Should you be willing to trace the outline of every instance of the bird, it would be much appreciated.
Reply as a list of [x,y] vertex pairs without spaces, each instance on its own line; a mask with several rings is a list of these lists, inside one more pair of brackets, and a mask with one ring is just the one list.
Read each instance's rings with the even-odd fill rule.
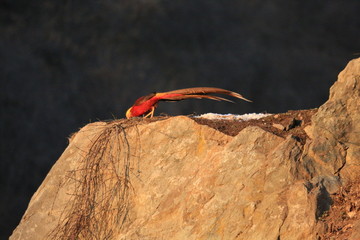
[[232,101],[218,96],[208,95],[209,94],[224,94],[250,102],[252,102],[251,100],[247,99],[240,94],[235,92],[220,88],[210,87],[196,87],[190,88],[181,89],[165,92],[154,92],[150,94],[141,97],[137,99],[133,105],[126,112],[126,118],[138,117],[144,115],[144,119],[148,117],[152,118],[155,110],[159,101],[178,101],[191,98],[200,99],[209,99],[219,101],[223,101],[234,102]]

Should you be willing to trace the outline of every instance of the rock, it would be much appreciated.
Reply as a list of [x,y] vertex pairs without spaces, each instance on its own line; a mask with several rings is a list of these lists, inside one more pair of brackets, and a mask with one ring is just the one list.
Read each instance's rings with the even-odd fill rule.
[[272,124],[272,126],[280,130],[285,130],[285,127],[282,125],[277,123],[273,123],[275,124]]
[[[311,162],[312,165],[316,165],[317,169],[321,168],[323,173],[332,174],[340,173],[344,180],[353,180],[359,175],[360,169],[360,77],[360,58],[348,62],[350,63],[347,66],[339,75],[338,81],[331,87],[329,100],[323,105],[319,109],[312,119],[312,131],[313,141],[309,146],[309,151],[305,161]],[[310,175],[313,175],[312,170],[309,170]]]
[[349,239],[352,240],[356,240],[360,239],[360,220],[358,220],[354,225],[354,227],[351,235]]
[[302,121],[294,118],[291,118],[293,119],[289,119],[291,120],[287,123],[286,124],[285,130],[287,131],[301,125],[302,123]]
[[312,131],[312,127],[313,126],[309,125],[305,127],[304,126],[304,130],[309,138],[312,139],[313,139]]
[[342,183],[350,181],[359,175],[359,108],[359,80],[360,58],[349,63],[331,90],[330,98],[313,117],[312,125],[305,130],[312,136],[302,143],[290,135],[282,137],[256,126],[249,126],[243,129],[235,136],[230,136],[183,116],[174,117],[156,121],[135,119],[93,123],[86,126],[72,137],[69,145],[32,198],[19,226],[14,230],[11,240],[50,239],[255,239],[317,239],[326,229],[319,220],[331,206],[331,195],[338,190]]

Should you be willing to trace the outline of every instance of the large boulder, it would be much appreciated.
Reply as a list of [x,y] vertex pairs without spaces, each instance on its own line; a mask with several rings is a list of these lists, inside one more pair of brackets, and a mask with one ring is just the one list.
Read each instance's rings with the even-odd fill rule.
[[70,139],[69,145],[32,198],[25,214],[10,239],[28,240],[33,239],[258,239],[317,239],[325,229],[319,220],[332,204],[331,196],[343,183],[350,182],[359,176],[360,162],[360,58],[350,62],[331,89],[330,98],[313,117],[312,124],[305,129],[308,134],[305,143],[290,134],[285,138],[257,126],[247,126],[235,136],[227,135],[208,126],[199,124],[191,118],[182,116],[157,120],[121,120],[93,123],[84,127]]

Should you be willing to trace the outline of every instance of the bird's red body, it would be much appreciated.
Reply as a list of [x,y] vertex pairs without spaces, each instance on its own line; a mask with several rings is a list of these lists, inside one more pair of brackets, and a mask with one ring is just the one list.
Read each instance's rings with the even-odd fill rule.
[[[144,101],[142,101],[144,97],[139,98],[132,107],[130,111],[131,115],[131,117],[135,117],[140,116],[146,114],[151,111],[153,107],[155,107],[157,103],[165,97],[165,98],[169,98],[179,96],[181,96],[181,94],[170,94],[166,95],[160,96],[153,95],[155,96],[151,98]],[[136,104],[139,103],[141,104]]]
[[198,87],[196,88],[190,88],[177,90],[161,93],[153,93],[142,97],[136,100],[133,106],[127,110],[126,115],[127,118],[136,117],[141,116],[147,114],[145,117],[149,116],[152,117],[155,109],[159,101],[178,101],[190,98],[197,98],[201,99],[205,98],[219,101],[223,100],[233,102],[229,100],[221,97],[209,95],[206,94],[213,93],[226,94],[247,101],[252,102],[241,95],[235,92],[223,89],[218,88],[204,87]]

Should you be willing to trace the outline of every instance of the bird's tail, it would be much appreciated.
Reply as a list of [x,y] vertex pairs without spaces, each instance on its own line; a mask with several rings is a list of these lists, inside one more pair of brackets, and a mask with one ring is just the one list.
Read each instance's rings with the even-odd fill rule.
[[198,99],[209,99],[219,101],[225,101],[232,102],[232,103],[234,102],[228,99],[216,96],[208,95],[192,94],[190,95],[173,96],[170,98],[162,98],[162,100],[167,101],[179,101],[181,100],[193,98]]
[[[197,87],[193,88],[189,88],[176,90],[168,92],[165,93],[170,94],[181,94],[190,96],[194,96],[188,98],[206,98],[220,101],[223,100],[233,102],[229,100],[224,98],[208,95],[205,94],[214,94],[212,93],[219,94],[224,94],[250,102],[252,102],[251,100],[247,99],[240,94],[235,92],[224,89],[211,87]],[[205,96],[211,96],[209,97],[203,97]]]

